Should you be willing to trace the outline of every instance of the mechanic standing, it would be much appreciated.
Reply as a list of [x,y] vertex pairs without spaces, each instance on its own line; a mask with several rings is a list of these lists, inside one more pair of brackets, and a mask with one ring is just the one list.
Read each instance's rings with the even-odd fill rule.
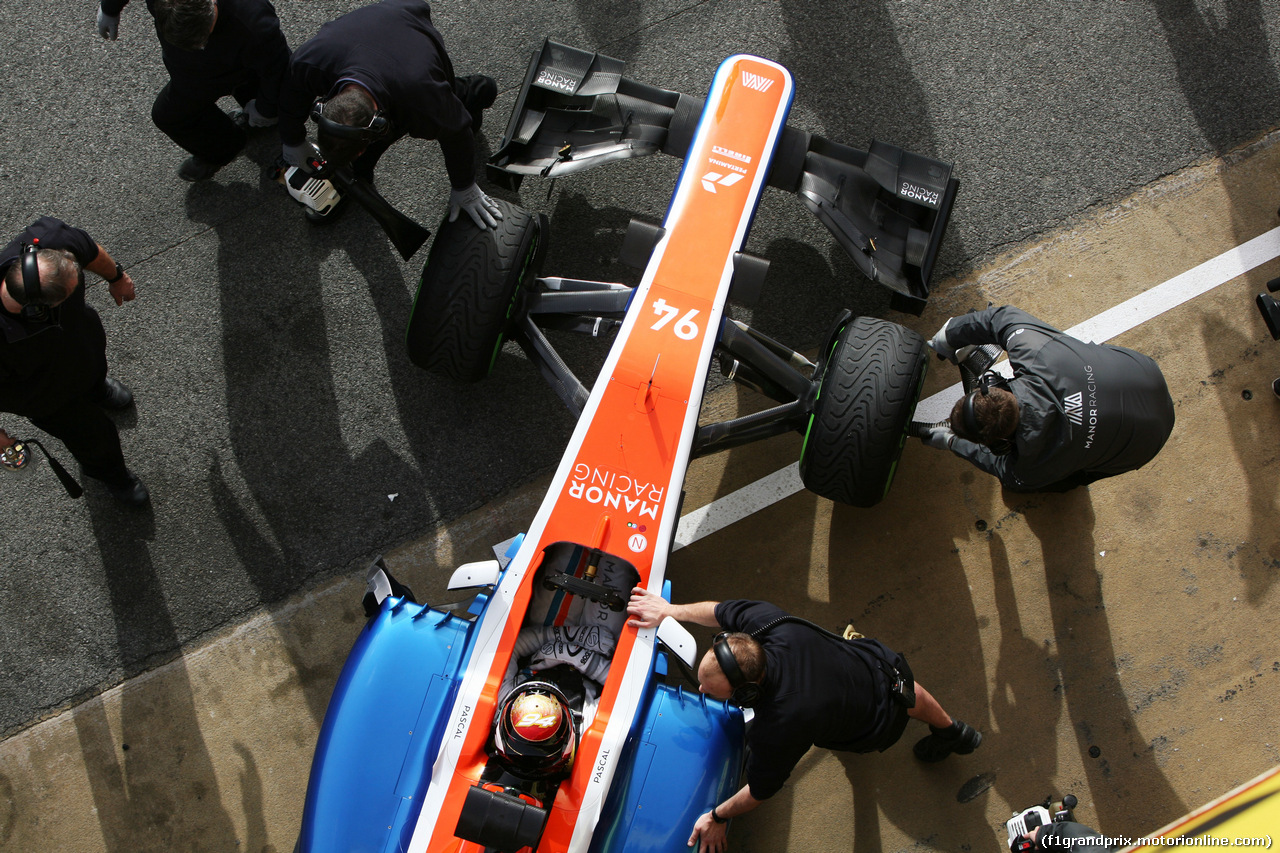
[[283,146],[282,157],[288,164],[305,168],[312,149],[306,139],[306,121],[314,108],[323,117],[317,139],[324,157],[340,165],[350,161],[355,178],[372,183],[374,167],[384,152],[402,136],[439,140],[452,189],[449,201],[451,221],[463,210],[482,228],[495,226],[502,215],[495,203],[477,186],[474,159],[474,136],[481,124],[482,111],[492,105],[498,91],[494,79],[480,75],[457,77],[440,35],[431,22],[429,5],[423,0],[386,0],[355,10],[325,25],[294,53],[281,102],[279,131]]
[[[246,143],[246,128],[264,128],[276,124],[280,88],[287,73],[290,53],[273,5],[267,0],[147,0],[147,6],[153,17],[170,79],[157,95],[151,113],[156,126],[191,155],[179,166],[178,177],[193,182],[207,179],[236,157]],[[118,36],[120,13],[130,0],[101,0],[97,20],[99,34],[114,41]],[[219,98],[231,94],[243,108],[229,116],[216,105]]]
[[854,752],[884,751],[899,740],[910,716],[930,724],[930,733],[915,744],[914,753],[921,761],[938,762],[952,753],[969,754],[982,742],[982,733],[948,715],[927,690],[916,682],[904,658],[873,639],[846,640],[764,602],[741,600],[674,605],[640,587],[634,588],[628,605],[629,625],[640,628],[655,627],[666,617],[722,629],[698,666],[699,690],[708,696],[753,708],[755,716],[747,734],[746,786],[697,820],[688,844],[713,853],[726,849],[726,820],[748,812],[779,791],[797,763],[811,746]]
[[[107,374],[105,330],[96,311],[85,302],[84,268],[105,279],[117,306],[135,298],[134,284],[128,273],[84,231],[45,216],[29,226],[0,251],[0,411],[25,416],[32,424],[62,441],[80,463],[85,475],[103,481],[113,496],[127,504],[140,507],[150,499],[146,487],[125,467],[118,432],[104,410],[123,410],[134,403],[131,390]],[[0,448],[11,446],[15,440],[0,428]]]
[[956,363],[957,351],[970,346],[995,345],[1007,351],[1014,375],[1010,381],[988,370],[954,407],[949,421],[926,426],[916,434],[932,447],[950,450],[997,477],[1009,490],[1060,492],[1139,468],[1155,457],[1171,433],[1175,421],[1174,405],[1161,371],[1151,358],[1123,347],[1082,342],[1016,308],[1003,305],[949,319],[929,343],[939,354]]

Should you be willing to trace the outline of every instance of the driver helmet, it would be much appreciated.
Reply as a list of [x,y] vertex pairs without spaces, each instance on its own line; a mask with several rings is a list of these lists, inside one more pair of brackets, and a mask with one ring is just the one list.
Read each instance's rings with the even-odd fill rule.
[[558,688],[548,682],[530,681],[517,686],[502,702],[494,735],[495,754],[514,772],[527,777],[540,777],[569,772],[576,750],[578,734],[566,697]]

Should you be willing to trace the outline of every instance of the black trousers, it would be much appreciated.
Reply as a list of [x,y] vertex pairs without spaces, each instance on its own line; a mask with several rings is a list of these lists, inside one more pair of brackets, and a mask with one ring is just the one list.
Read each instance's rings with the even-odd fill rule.
[[237,86],[212,86],[197,80],[181,78],[171,79],[158,94],[153,104],[152,117],[156,126],[183,149],[213,164],[225,164],[235,158],[246,143],[246,134],[216,105],[220,96],[231,95],[242,106],[257,95],[257,81],[247,75]]
[[112,486],[127,486],[130,481],[123,457],[118,430],[102,408],[84,396],[70,402],[52,414],[30,419],[32,424],[60,440],[82,467],[86,475],[103,481]]

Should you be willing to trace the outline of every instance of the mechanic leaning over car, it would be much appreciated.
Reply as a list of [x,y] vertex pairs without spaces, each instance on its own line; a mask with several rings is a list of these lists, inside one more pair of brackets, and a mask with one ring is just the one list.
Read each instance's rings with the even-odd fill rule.
[[755,717],[747,732],[746,786],[697,820],[688,844],[713,853],[726,849],[726,820],[748,812],[779,791],[797,763],[811,746],[861,753],[886,750],[900,739],[909,717],[929,723],[931,733],[915,744],[914,753],[921,761],[938,762],[952,753],[969,754],[983,741],[981,733],[949,715],[926,689],[915,682],[905,659],[876,640],[862,638],[846,640],[764,602],[741,600],[674,605],[640,587],[634,588],[628,605],[629,625],[640,628],[655,627],[666,617],[722,629],[698,666],[699,690],[708,696],[753,708]]
[[[150,499],[145,485],[125,467],[118,431],[103,409],[122,410],[133,404],[132,391],[107,374],[106,337],[99,315],[85,300],[84,268],[107,280],[109,291],[118,306],[135,298],[134,284],[128,273],[87,232],[45,216],[26,228],[0,252],[0,411],[24,416],[35,426],[61,440],[83,468],[84,474],[104,482],[113,496],[127,504],[141,506]],[[0,449],[16,441],[0,428]]]
[[[191,182],[208,179],[237,156],[246,143],[245,127],[262,128],[276,124],[279,91],[287,73],[290,51],[273,6],[266,0],[147,0],[146,6],[153,16],[170,81],[159,91],[151,110],[155,125],[191,156],[179,166],[178,177]],[[114,41],[118,36],[120,13],[130,0],[101,0],[97,20],[99,34]],[[219,98],[232,95],[243,109],[229,116],[216,105]]]
[[981,375],[973,389],[954,405],[949,421],[933,425],[920,437],[933,448],[947,448],[998,478],[1006,488],[1017,491],[1063,491],[1139,468],[1154,458],[1169,437],[1175,420],[1174,406],[1161,371],[1151,358],[1123,347],[1082,342],[1016,308],[1003,305],[949,319],[929,343],[941,355],[957,363],[957,351],[967,347],[994,344],[1007,351],[1015,375],[1008,381],[991,370]]
[[502,215],[497,206],[476,184],[473,137],[481,125],[482,111],[492,105],[497,91],[495,80],[482,75],[456,76],[440,35],[431,22],[429,5],[423,0],[386,0],[355,10],[322,26],[318,34],[295,51],[281,99],[279,131],[286,163],[304,168],[312,150],[306,139],[305,123],[317,98],[323,99],[317,107],[326,120],[366,132],[363,139],[354,142],[326,135],[323,122],[317,139],[324,156],[341,164],[353,157],[352,170],[357,178],[372,183],[375,164],[385,151],[402,136],[439,140],[452,188],[449,201],[451,221],[463,210],[482,228],[495,227]]

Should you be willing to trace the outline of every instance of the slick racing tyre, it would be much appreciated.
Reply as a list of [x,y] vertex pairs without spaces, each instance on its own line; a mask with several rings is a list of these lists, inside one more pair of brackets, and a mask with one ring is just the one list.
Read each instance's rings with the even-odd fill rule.
[[522,298],[533,284],[544,249],[547,217],[495,198],[504,216],[495,229],[481,229],[463,212],[454,222],[442,221],[425,265],[406,331],[406,343],[410,360],[427,371],[458,381],[473,382],[487,377],[506,337],[518,321]]
[[874,506],[888,493],[907,435],[907,430],[922,387],[928,364],[926,341],[918,334],[897,324],[873,318],[861,317],[849,321],[838,333],[822,367],[819,392],[805,437],[798,469],[805,487],[821,496],[860,507]]

